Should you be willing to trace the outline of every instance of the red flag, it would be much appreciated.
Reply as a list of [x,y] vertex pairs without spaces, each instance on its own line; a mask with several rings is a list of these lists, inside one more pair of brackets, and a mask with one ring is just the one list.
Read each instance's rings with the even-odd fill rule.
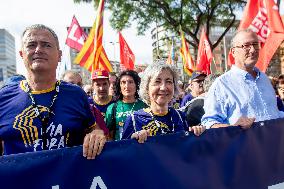
[[233,57],[231,49],[230,50],[228,55],[227,64],[227,65],[231,67],[234,63],[235,65],[234,57]]
[[258,36],[259,40],[261,44],[261,48],[259,53],[259,57],[258,61],[256,65],[260,70],[265,72],[272,57],[277,49],[284,39],[284,26],[279,14],[279,9],[276,3],[276,1],[272,0],[248,0],[244,13],[244,15],[239,27],[239,29],[243,29],[248,28],[255,32]]
[[211,51],[210,45],[208,41],[208,39],[204,28],[203,28],[201,33],[199,45],[198,50],[197,62],[196,66],[196,70],[199,71],[200,71],[208,75],[211,73],[210,69],[210,65],[213,58],[212,49]]
[[66,44],[70,47],[79,51],[80,51],[87,37],[87,36],[83,30],[80,26],[75,16],[74,15],[72,21],[71,25],[68,30],[68,36],[67,34]]
[[127,43],[120,32],[119,31],[119,35],[120,51],[120,56],[121,64],[127,69],[134,70],[135,57],[132,51],[129,47]]

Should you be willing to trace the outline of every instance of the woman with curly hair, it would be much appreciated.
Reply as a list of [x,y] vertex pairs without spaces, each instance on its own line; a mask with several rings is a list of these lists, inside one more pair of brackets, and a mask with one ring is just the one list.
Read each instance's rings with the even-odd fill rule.
[[116,94],[118,101],[112,104],[107,108],[106,115],[106,123],[108,128],[110,132],[110,139],[116,140],[120,140],[122,136],[123,129],[124,123],[127,117],[128,116],[135,111],[146,107],[146,105],[143,101],[139,100],[138,89],[139,91],[140,79],[138,73],[132,70],[127,70],[120,73],[117,80],[116,85]]

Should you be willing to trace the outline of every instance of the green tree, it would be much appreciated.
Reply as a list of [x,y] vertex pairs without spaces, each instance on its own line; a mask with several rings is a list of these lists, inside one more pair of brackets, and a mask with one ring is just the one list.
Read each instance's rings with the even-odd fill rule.
[[[220,26],[224,28],[224,30],[218,39],[213,44],[209,37],[209,42],[213,50],[219,43],[232,26],[236,25],[236,11],[241,9],[245,5],[245,1],[241,0],[106,0],[106,8],[110,10],[112,14],[110,21],[112,27],[117,30],[121,30],[125,28],[130,27],[132,22],[135,21],[137,25],[138,34],[143,34],[148,29],[156,23],[160,24],[167,29],[179,35],[180,27],[181,27],[185,34],[191,37],[192,40],[187,41],[195,48],[197,48],[199,43],[199,31],[203,25],[205,26],[208,37],[213,26]],[[94,3],[95,7],[98,5],[99,0],[73,0],[77,3],[82,2]]]

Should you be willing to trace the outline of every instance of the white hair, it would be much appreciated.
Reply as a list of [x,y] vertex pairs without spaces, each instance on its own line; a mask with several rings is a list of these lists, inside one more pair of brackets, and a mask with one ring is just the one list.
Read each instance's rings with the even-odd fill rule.
[[169,70],[173,77],[174,87],[174,96],[177,96],[178,94],[178,89],[177,85],[178,77],[176,70],[170,65],[165,63],[167,62],[163,61],[160,61],[160,60],[157,62],[155,62],[147,67],[143,73],[142,75],[140,87],[139,91],[139,95],[142,100],[147,104],[150,105],[149,88],[149,84],[151,80],[152,79],[157,77],[163,70]]
[[251,30],[252,29],[247,28],[246,29],[242,29],[236,32],[233,37],[231,41],[231,47],[234,47],[238,41],[239,40],[238,37],[240,34],[245,33],[250,33],[254,35],[255,35],[256,39],[257,37],[256,33]]

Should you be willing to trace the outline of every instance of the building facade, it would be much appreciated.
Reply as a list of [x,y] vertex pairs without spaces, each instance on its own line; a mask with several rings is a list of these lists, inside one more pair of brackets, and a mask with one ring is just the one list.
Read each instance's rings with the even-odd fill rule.
[[[78,51],[74,49],[70,48],[70,53],[69,51],[70,57],[70,65],[69,67],[67,66],[68,69],[70,66],[70,70],[80,73],[81,77],[82,75],[83,83],[85,84],[89,84],[90,82],[91,75],[89,71],[86,69],[82,67],[78,64],[74,63],[74,59],[75,59],[78,53]],[[91,29],[91,27],[82,27],[82,29],[83,29],[85,33],[89,34],[89,33]],[[67,28],[67,32],[68,30],[70,28]]]
[[[239,21],[236,21],[235,27],[231,27],[224,37],[223,37],[221,41],[216,48],[213,49],[213,56],[214,58],[211,64],[211,71],[214,73],[222,73],[226,72],[229,68],[228,63],[228,56],[231,46],[231,41],[237,29],[237,25],[239,25]],[[222,34],[225,29],[224,27],[223,27],[216,26],[211,28],[211,32],[209,36],[210,39],[212,43],[215,43]]]
[[[189,77],[183,70],[183,65],[179,50],[181,46],[181,38],[175,34],[171,32],[165,30],[162,25],[154,28],[151,32],[153,42],[152,44],[153,60],[162,59],[167,59],[171,46],[171,39],[173,38],[175,50],[175,65],[178,71],[181,80],[187,83]],[[240,23],[237,20],[234,28],[233,26],[226,34],[222,40],[219,44],[213,51],[214,60],[211,64],[211,69],[213,73],[217,72],[221,73],[225,72],[228,68],[227,63],[227,55],[229,51],[230,47],[231,40],[235,32],[237,27],[236,26]],[[216,26],[211,28],[209,38],[213,44],[216,42],[225,29],[224,27]],[[189,50],[195,63],[197,55],[197,49],[195,49],[189,45]],[[185,36],[188,40],[192,40],[190,36]]]
[[[174,51],[174,60],[173,64],[177,71],[179,76],[179,79],[183,81],[188,80],[188,77],[184,71],[182,62],[181,57],[179,53],[179,51],[181,44],[180,40],[180,36],[178,36],[172,32],[166,29],[161,25],[160,25],[155,27],[155,28],[151,30],[152,45],[152,49],[153,61],[162,60],[166,61],[168,58],[170,51],[172,43],[173,43]],[[190,49],[190,50],[192,54],[193,49]]]
[[10,77],[16,74],[16,63],[15,44],[15,39],[8,31],[4,29],[0,29],[0,86],[2,86],[5,81]]
[[[284,42],[282,42],[282,43],[275,53],[272,59],[271,60],[269,65],[266,71],[266,74],[273,77],[277,77],[281,74],[284,74]],[[284,25],[284,15],[281,16]]]

